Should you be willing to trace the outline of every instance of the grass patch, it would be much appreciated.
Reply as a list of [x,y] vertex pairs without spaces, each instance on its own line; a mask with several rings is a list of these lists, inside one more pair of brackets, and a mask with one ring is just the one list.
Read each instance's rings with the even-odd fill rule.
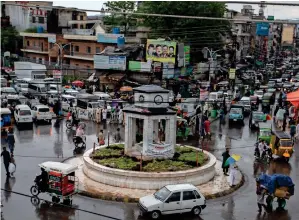
[[143,166],[143,171],[150,172],[160,172],[177,171],[190,169],[193,167],[182,162],[181,161],[163,160],[162,161],[154,160],[154,161],[149,163],[144,167]]
[[124,144],[112,144],[107,147],[109,149],[113,149],[124,150]]
[[[179,161],[185,162],[189,164],[196,164],[197,157],[197,153],[196,151],[194,152],[183,153],[176,159]],[[205,154],[202,152],[198,152],[198,164],[200,165],[204,164],[206,157],[205,159]]]
[[175,147],[175,152],[180,154],[192,152],[196,152],[197,151],[193,149],[188,147],[182,147],[179,146]]
[[115,149],[105,148],[100,149],[96,150],[94,154],[93,155],[93,156],[95,159],[99,159],[115,157],[119,157],[123,156],[123,150]]
[[122,157],[118,158],[112,158],[99,160],[98,163],[105,166],[118,169],[127,170],[137,170],[139,166],[139,162],[136,162],[131,159],[132,158],[125,157]]

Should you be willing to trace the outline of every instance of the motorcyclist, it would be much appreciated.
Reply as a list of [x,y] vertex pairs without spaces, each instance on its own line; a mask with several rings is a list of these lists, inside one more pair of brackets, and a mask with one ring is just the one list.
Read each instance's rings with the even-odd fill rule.
[[78,126],[79,120],[78,120],[75,112],[73,110],[72,115],[72,124],[76,126]]
[[41,167],[41,174],[36,177],[36,183],[39,189],[39,190],[43,191],[43,192],[47,190],[48,186],[48,174],[43,167],[42,169]]
[[76,142],[79,143],[83,142],[84,129],[83,128],[81,125],[79,125],[76,131]]

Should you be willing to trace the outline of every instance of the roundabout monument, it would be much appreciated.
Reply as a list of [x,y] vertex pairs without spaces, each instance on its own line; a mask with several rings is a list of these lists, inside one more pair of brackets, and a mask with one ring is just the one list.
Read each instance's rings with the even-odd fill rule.
[[[244,178],[240,172],[238,174],[238,184],[234,187],[229,186],[227,177],[222,174],[221,163],[210,153],[191,146],[180,146],[176,144],[176,139],[177,119],[176,112],[170,109],[168,104],[169,96],[169,91],[158,86],[154,85],[146,85],[134,88],[134,105],[124,108],[125,118],[125,140],[124,144],[116,144],[108,146],[102,146],[86,151],[82,157],[76,157],[65,161],[65,163],[75,164],[79,166],[79,170],[76,174],[79,178],[79,187],[81,194],[97,198],[111,200],[136,202],[141,197],[153,193],[158,189],[166,185],[173,184],[190,183],[198,187],[203,193],[207,199],[226,195],[238,188],[243,184]],[[199,155],[201,159],[199,164],[198,160]]]

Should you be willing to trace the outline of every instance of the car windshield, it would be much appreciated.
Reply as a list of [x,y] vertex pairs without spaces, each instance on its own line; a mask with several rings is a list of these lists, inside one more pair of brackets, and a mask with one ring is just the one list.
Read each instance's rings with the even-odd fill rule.
[[263,119],[261,118],[265,115],[262,113],[253,113],[253,119],[257,120],[258,119]]
[[154,197],[159,200],[161,201],[165,201],[165,200],[169,195],[171,192],[165,187],[162,188],[155,193],[154,192]]
[[293,144],[291,140],[280,140],[280,146],[283,147],[291,147]]
[[263,95],[263,91],[256,91],[256,94],[259,95]]
[[39,108],[38,111],[41,112],[49,112],[49,108]]
[[246,100],[242,100],[239,102],[245,105],[250,105],[250,101]]
[[231,108],[230,113],[235,114],[241,114],[242,113],[242,109],[240,108]]
[[260,136],[271,136],[271,131],[267,130],[260,130]]
[[15,89],[12,88],[8,88],[4,90],[3,89],[2,93],[7,93],[16,94],[16,93]]
[[215,94],[210,94],[210,98],[211,100],[215,100],[217,97],[217,95]]
[[29,110],[20,110],[20,115],[24,116],[29,115],[31,115],[31,111]]
[[28,84],[23,84],[22,83],[21,88],[28,88]]
[[46,92],[47,91],[45,87],[41,87],[40,90],[42,92]]

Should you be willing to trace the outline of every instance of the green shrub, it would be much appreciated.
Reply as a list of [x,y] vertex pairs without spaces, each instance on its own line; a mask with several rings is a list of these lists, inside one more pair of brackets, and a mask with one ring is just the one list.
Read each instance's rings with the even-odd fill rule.
[[[179,161],[181,161],[189,163],[196,163],[197,153],[195,150],[194,152],[182,153],[178,158]],[[198,152],[198,164],[202,165],[203,163],[204,165],[205,159],[205,154],[202,152]]]
[[124,151],[121,149],[105,148],[103,148],[96,150],[94,154],[93,153],[93,157],[98,158],[102,159],[100,158],[118,157],[123,156]]
[[188,147],[181,147],[177,146],[179,147],[175,147],[175,152],[180,154],[185,153],[192,152],[196,152],[196,150]]
[[139,163],[134,161],[130,158],[126,157],[121,157],[119,158],[112,158],[99,160],[98,163],[105,166],[118,169],[127,170],[134,170],[138,167]]
[[108,145],[110,146],[106,148],[110,149],[113,149],[124,150],[124,144],[111,144],[113,145]]
[[155,161],[148,163],[144,168],[143,166],[143,171],[152,172],[162,172],[175,171],[184,170],[192,168],[192,167],[188,165],[183,162],[179,161],[165,160],[160,161],[154,160]]

